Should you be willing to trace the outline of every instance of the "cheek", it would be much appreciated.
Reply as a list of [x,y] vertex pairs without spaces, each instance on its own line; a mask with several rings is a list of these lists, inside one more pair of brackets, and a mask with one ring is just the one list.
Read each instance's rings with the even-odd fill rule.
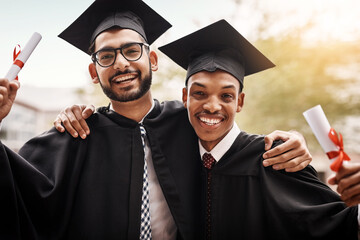
[[191,97],[188,97],[186,102],[187,108],[190,114],[191,113],[193,115],[200,111],[201,111],[203,103],[204,102],[195,99]]
[[109,75],[110,69],[100,68],[99,67],[97,71],[98,77],[102,80],[106,80]]

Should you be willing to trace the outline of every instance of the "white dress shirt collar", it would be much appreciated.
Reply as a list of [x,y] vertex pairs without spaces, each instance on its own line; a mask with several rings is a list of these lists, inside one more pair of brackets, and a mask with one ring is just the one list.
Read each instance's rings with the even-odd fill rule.
[[204,153],[209,153],[213,156],[217,163],[220,160],[224,154],[228,151],[235,140],[241,131],[240,130],[235,121],[232,128],[224,138],[209,152],[207,152],[205,148],[202,145],[199,139],[199,142],[198,140],[199,145],[200,155],[202,157]]

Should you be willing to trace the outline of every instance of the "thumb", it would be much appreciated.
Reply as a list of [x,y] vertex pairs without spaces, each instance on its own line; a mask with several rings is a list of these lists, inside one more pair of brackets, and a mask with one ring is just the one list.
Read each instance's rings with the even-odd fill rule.
[[264,137],[265,146],[265,149],[266,151],[270,149],[271,149],[271,147],[273,143],[274,140],[271,136],[271,134],[267,135]]
[[82,115],[83,118],[86,119],[91,116],[94,112],[95,111],[95,107],[92,105],[87,105],[85,109],[83,110]]
[[9,94],[8,96],[11,101],[14,101],[15,98],[18,90],[20,88],[20,84],[19,81],[15,80],[14,80],[9,83]]
[[335,174],[334,174],[328,178],[327,182],[331,185],[336,185],[337,184],[337,180],[336,179]]

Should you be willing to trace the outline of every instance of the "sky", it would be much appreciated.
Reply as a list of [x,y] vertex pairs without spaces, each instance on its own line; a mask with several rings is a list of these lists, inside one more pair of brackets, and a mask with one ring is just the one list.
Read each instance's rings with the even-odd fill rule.
[[[340,38],[345,41],[354,41],[359,32],[360,1],[354,0],[269,0],[263,1],[241,0],[242,7],[237,7],[233,0],[184,0],[180,1],[170,0],[143,0],[173,25],[154,45],[159,46],[183,36],[220,19],[226,19],[246,37],[252,40],[256,39],[251,30],[261,20],[261,14],[253,9],[272,13],[279,22],[270,26],[268,30],[269,34],[277,35],[295,26],[301,26],[310,18],[317,23],[313,31],[308,32],[306,37],[311,40],[315,39]],[[39,32],[43,37],[19,75],[21,84],[43,87],[82,87],[90,81],[88,72],[89,56],[78,50],[57,36],[77,18],[93,1],[89,0],[60,0],[56,1],[42,0],[24,0],[10,1],[0,0],[0,77],[5,76],[12,63],[13,48],[19,43],[23,47],[34,32]]]

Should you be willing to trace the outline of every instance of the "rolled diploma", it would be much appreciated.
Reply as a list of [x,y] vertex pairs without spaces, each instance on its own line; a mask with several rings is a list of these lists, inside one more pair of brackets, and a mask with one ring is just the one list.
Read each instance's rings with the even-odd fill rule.
[[[309,125],[318,141],[325,153],[327,153],[331,151],[337,151],[339,150],[337,146],[332,142],[328,136],[328,135],[330,131],[331,127],[329,123],[321,106],[319,105],[318,105],[312,108],[311,108],[304,112],[303,113],[304,116]],[[336,157],[332,159],[331,160],[330,158],[331,162],[336,159]]]
[[[29,40],[16,59],[21,61],[24,65],[40,41],[42,37],[39,33],[35,32]],[[14,64],[13,63],[5,77],[6,78],[11,81],[12,80],[14,80],[20,71],[21,69],[18,65]]]

